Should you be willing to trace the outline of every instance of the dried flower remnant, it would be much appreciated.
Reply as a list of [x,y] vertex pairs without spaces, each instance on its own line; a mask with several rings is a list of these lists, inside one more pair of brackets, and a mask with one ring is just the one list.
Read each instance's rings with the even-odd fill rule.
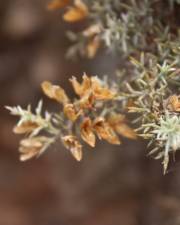
[[102,30],[100,24],[95,24],[90,26],[82,32],[83,36],[89,39],[87,42],[86,49],[86,54],[88,58],[94,58],[94,56],[95,56],[97,52],[100,47],[101,41],[99,35]]
[[82,2],[84,1],[78,0],[74,0],[74,6],[70,7],[63,16],[63,19],[67,22],[73,23],[79,21],[80,21],[84,19],[88,16],[88,10],[87,6]]
[[73,104],[66,104],[64,107],[64,113],[67,117],[69,120],[74,121],[80,116],[81,112],[82,111],[76,112],[76,110]]
[[110,126],[120,135],[130,139],[137,139],[137,135],[134,130],[127,125],[125,116],[121,114],[111,113],[107,120]]
[[83,80],[81,84],[77,81],[77,78],[73,76],[70,80],[70,82],[71,82],[74,89],[75,93],[81,97],[82,96],[89,92],[89,90],[91,87],[91,80],[85,73],[82,78]]
[[44,93],[50,98],[55,100],[60,103],[65,104],[69,102],[69,100],[64,90],[59,86],[53,85],[49,82],[48,81],[44,81],[41,86],[43,90]]
[[86,52],[86,54],[88,58],[94,58],[94,57],[96,54],[100,46],[100,42],[101,43],[99,38],[97,37],[95,37],[89,41],[86,47],[87,54]]
[[91,78],[92,88],[92,92],[95,98],[95,99],[100,100],[106,101],[107,100],[111,100],[115,99],[116,95],[116,92],[112,90],[111,90],[104,84],[103,83],[100,79],[97,78],[99,77],[94,76]]
[[69,6],[66,12],[64,13],[63,18],[66,22],[72,23],[80,21],[84,19],[88,16],[89,10],[88,12],[88,8],[85,3],[81,0],[74,0],[74,2],[73,6],[70,6],[69,7],[70,3],[70,0],[53,0],[47,5],[48,10],[54,10],[63,8],[67,6]]
[[93,123],[93,127],[97,134],[99,138],[99,139],[103,139],[112,144],[120,145],[119,144],[121,143],[117,135],[110,125],[106,122],[104,118],[100,117],[98,119],[97,117]]
[[82,139],[92,147],[95,147],[95,143],[96,139],[95,134],[93,132],[93,126],[92,122],[90,118],[85,118],[81,125],[81,135]]
[[97,77],[96,76],[88,77],[85,73],[83,76],[83,82],[80,84],[75,77],[72,77],[72,79],[70,79],[71,82],[75,91],[75,93],[81,97],[83,97],[89,95],[91,92],[95,100],[111,100],[116,97],[114,96],[116,95],[115,91],[110,90],[107,86],[105,86],[101,80]]
[[90,92],[88,93],[79,100],[79,103],[78,103],[81,109],[93,109],[94,107],[95,99],[92,93],[93,92]]
[[101,34],[99,33],[103,30],[102,29],[100,24],[94,24],[92,25],[87,28],[82,32],[83,36],[91,38],[89,37],[93,37],[99,34]]
[[[51,144],[60,139],[65,147],[70,150],[75,159],[79,161],[82,159],[82,146],[79,140],[81,139],[92,147],[95,147],[96,141],[96,134],[101,139],[105,140],[110,143],[117,145],[121,143],[117,134],[123,135],[129,138],[133,138],[136,136],[131,129],[125,125],[125,120],[118,120],[120,117],[110,120],[109,115],[111,111],[111,104],[116,100],[117,92],[109,86],[105,80],[103,81],[96,76],[88,76],[84,73],[81,84],[77,81],[76,76],[69,80],[75,92],[78,96],[78,98],[72,99],[69,98],[64,90],[60,86],[54,85],[48,81],[44,81],[41,86],[44,93],[49,98],[54,100],[62,105],[62,110],[58,113],[45,113],[45,119],[42,115],[42,102],[39,103],[35,115],[31,112],[30,107],[26,110],[24,110],[20,107],[8,108],[14,116],[15,115],[20,116],[20,120],[14,129],[16,133],[28,135],[20,143],[21,160],[27,160],[43,152]],[[120,131],[116,128],[122,126],[123,131]],[[115,125],[115,121],[120,123]],[[42,131],[43,136],[40,135]]]
[[21,153],[20,158],[21,161],[25,161],[30,159],[41,154],[45,151],[52,141],[53,140],[44,136],[38,136],[36,137],[28,138],[21,140],[20,145],[19,152]]
[[67,136],[62,137],[62,141],[63,141],[65,147],[70,150],[72,154],[77,161],[80,161],[82,158],[82,146],[79,142],[76,136],[71,135],[67,135]]
[[170,111],[175,112],[180,112],[180,99],[177,95],[173,95],[169,97],[167,101],[167,107]]

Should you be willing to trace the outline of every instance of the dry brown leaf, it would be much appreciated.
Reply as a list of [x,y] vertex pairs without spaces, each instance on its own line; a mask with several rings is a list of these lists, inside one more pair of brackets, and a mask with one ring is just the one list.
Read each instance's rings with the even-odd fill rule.
[[95,134],[93,132],[92,122],[90,118],[85,118],[81,125],[81,135],[82,139],[92,147],[95,147],[95,143],[96,139]]
[[77,161],[80,161],[82,158],[82,146],[79,142],[76,136],[71,135],[67,135],[67,136],[62,137],[62,141],[63,141],[65,147],[70,150],[72,154]]
[[79,0],[75,0],[74,2],[74,6],[69,8],[67,12],[63,15],[63,19],[67,22],[71,22],[71,23],[79,21],[85,19],[88,15],[88,10],[87,6],[82,2],[84,1]]
[[53,85],[49,82],[48,81],[44,81],[41,85],[43,92],[50,98],[55,100],[59,102],[59,103],[66,104],[69,102],[69,99],[66,94],[64,90],[59,86]]

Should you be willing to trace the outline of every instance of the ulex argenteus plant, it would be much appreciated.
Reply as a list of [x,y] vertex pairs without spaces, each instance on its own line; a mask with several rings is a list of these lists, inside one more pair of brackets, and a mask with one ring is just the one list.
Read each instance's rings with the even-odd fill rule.
[[[51,0],[47,7],[49,11],[64,9],[63,20],[68,23],[79,23],[86,20],[87,28],[77,33],[67,30],[67,37],[72,41],[72,45],[67,51],[67,58],[82,57],[93,58],[103,48],[107,50],[108,54],[116,54],[119,59],[124,62],[123,68],[114,68],[117,74],[112,82],[106,77],[100,77],[83,73],[82,81],[78,81],[73,75],[69,80],[76,95],[76,99],[70,99],[63,88],[45,80],[41,85],[42,89],[45,95],[59,104],[60,112],[42,112],[42,102],[41,100],[33,113],[30,104],[25,110],[20,107],[7,107],[11,114],[20,118],[13,131],[18,134],[25,134],[25,138],[20,141],[20,159],[24,161],[42,154],[54,141],[60,141],[72,154],[79,162],[82,158],[84,143],[95,149],[97,139],[104,140],[112,144],[121,145],[121,136],[132,139],[143,138],[149,140],[148,148],[150,155],[162,160],[164,171],[166,173],[170,156],[175,154],[180,148],[180,31],[179,26],[180,0],[168,0],[131,0],[127,1],[111,0]],[[125,118],[128,113],[134,113],[133,127]]]

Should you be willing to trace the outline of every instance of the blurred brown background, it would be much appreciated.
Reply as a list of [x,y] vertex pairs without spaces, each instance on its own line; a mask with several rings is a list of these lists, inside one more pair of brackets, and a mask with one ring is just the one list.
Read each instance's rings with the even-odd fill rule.
[[[19,162],[18,145],[19,137],[12,133],[12,128],[16,120],[4,109],[4,105],[21,105],[25,107],[30,101],[35,107],[39,98],[43,98],[50,111],[56,108],[42,94],[40,90],[40,83],[44,80],[50,80],[60,84],[72,95],[67,79],[73,75],[80,75],[85,71],[94,75],[113,74],[113,70],[119,62],[119,58],[98,53],[97,58],[90,61],[84,60],[73,62],[65,59],[64,55],[69,43],[65,36],[65,30],[70,29],[62,22],[60,12],[47,12],[46,7],[47,1],[41,0],[7,0],[0,3],[0,125],[0,225],[180,225],[180,180],[179,176],[180,166],[178,162],[171,165],[169,173],[165,176],[162,175],[162,169],[159,162],[146,157],[146,143],[124,140],[120,147],[113,147],[103,142],[99,143],[95,151],[85,147],[84,158],[81,163],[77,163],[66,149],[59,144],[53,147],[40,158],[23,163]],[[73,29],[80,29],[79,25],[74,25]]]

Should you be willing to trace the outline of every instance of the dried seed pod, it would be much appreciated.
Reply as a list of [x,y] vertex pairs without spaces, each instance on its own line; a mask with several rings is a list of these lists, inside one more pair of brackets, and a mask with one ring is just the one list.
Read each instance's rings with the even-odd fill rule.
[[51,139],[48,138],[44,136],[38,136],[36,137],[28,138],[21,140],[20,145],[19,151],[21,154],[20,159],[21,161],[25,161],[39,155],[46,149],[48,144],[49,144]]
[[97,134],[99,138],[99,139],[103,139],[107,141],[112,144],[119,144],[121,143],[118,137],[115,132],[105,120],[104,118],[100,117],[98,118],[96,118],[93,124],[93,127]]
[[81,130],[81,135],[82,139],[92,147],[95,147],[95,143],[96,139],[94,132],[93,134],[93,129],[92,122],[90,118],[85,118],[81,125],[80,132]]
[[55,100],[60,103],[65,104],[67,104],[69,101],[69,99],[66,94],[64,90],[64,88],[63,90],[60,86],[54,85],[53,85],[49,82],[48,81],[44,81],[41,85],[43,92],[50,98]]
[[77,161],[80,161],[82,158],[82,146],[78,140],[76,136],[71,135],[67,135],[67,136],[62,137],[62,141],[63,141],[65,147],[70,150],[72,154]]
[[74,122],[81,114],[82,112],[80,109],[79,112],[76,112],[76,110],[73,104],[69,103],[70,104],[65,104],[64,107],[64,113],[68,119]]
[[136,135],[135,131],[126,124],[125,116],[121,114],[118,114],[115,113],[111,114],[108,118],[108,120],[107,120],[110,125],[118,134],[123,136],[127,138],[133,139],[137,139],[137,135]]

